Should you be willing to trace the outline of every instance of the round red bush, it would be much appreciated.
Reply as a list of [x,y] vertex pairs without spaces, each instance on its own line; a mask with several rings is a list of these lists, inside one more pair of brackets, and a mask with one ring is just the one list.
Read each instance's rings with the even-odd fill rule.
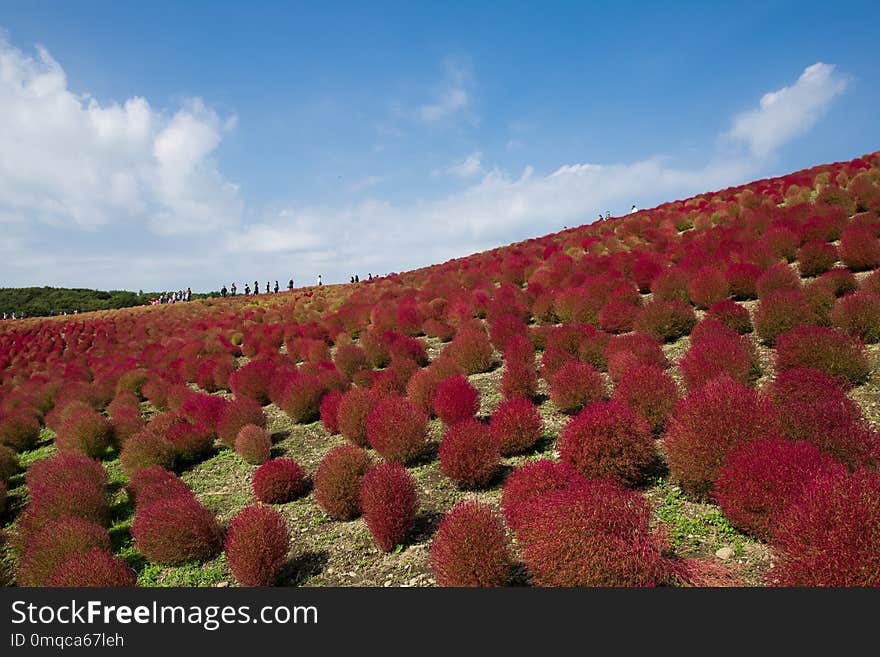
[[862,280],[858,288],[860,291],[878,295],[880,295],[880,269],[878,269]]
[[856,226],[851,226],[844,230],[840,238],[839,254],[841,260],[846,267],[853,271],[862,271],[877,268],[880,264],[880,239],[867,229]]
[[232,520],[228,528],[224,548],[227,563],[239,584],[249,587],[268,586],[275,584],[282,569],[287,560],[290,543],[290,534],[282,515],[272,507],[257,505],[243,508]]
[[834,245],[824,241],[813,240],[804,244],[799,250],[797,256],[798,267],[801,275],[806,277],[817,276],[831,269],[838,259],[838,253],[837,249]]
[[501,506],[507,524],[515,533],[519,529],[522,514],[527,512],[533,500],[552,492],[576,486],[587,481],[575,468],[564,462],[555,462],[549,459],[543,458],[516,468],[506,480],[503,488]]
[[771,541],[775,559],[768,578],[775,586],[826,587],[875,587],[880,585],[880,550],[876,549],[880,541],[880,472],[862,470],[852,474],[835,473],[818,478],[806,486],[796,501],[789,505],[774,528]]
[[514,336],[507,341],[503,348],[503,359],[507,365],[514,361],[530,365],[534,365],[536,350],[534,345],[527,334]]
[[344,394],[338,408],[337,419],[340,432],[347,441],[355,445],[364,447],[369,444],[367,437],[367,419],[370,413],[379,402],[379,396],[369,388],[353,388]]
[[776,438],[749,443],[733,450],[726,456],[715,487],[715,497],[719,506],[732,525],[764,541],[769,540],[772,528],[804,487],[817,477],[835,470],[842,470],[843,466],[831,456],[814,445],[805,441],[794,442]]
[[87,519],[73,516],[61,518],[49,524],[26,538],[16,574],[16,584],[21,587],[47,586],[52,575],[63,561],[70,556],[96,548],[109,551],[111,546],[107,531],[99,525]]
[[106,418],[98,412],[83,409],[66,416],[55,439],[56,444],[60,450],[77,450],[94,457],[102,455],[110,444],[113,433],[112,427]]
[[501,380],[501,393],[507,399],[520,398],[532,399],[537,395],[538,385],[538,375],[533,364],[516,360],[508,360],[505,364]]
[[290,381],[283,391],[279,406],[295,423],[309,423],[319,419],[321,398],[324,393],[324,388],[317,376],[301,374]]
[[705,314],[705,319],[717,321],[734,331],[740,334],[751,332],[753,328],[748,310],[737,302],[729,300],[725,300],[716,303],[709,307]]
[[32,463],[26,473],[25,478],[30,498],[38,501],[44,494],[48,494],[54,491],[62,491],[69,486],[78,483],[86,485],[102,493],[107,485],[108,477],[107,472],[98,460],[91,458],[80,452],[59,452],[47,458],[40,459]]
[[272,444],[270,436],[266,430],[256,425],[245,425],[239,432],[236,438],[235,445],[235,452],[245,461],[253,465],[259,465],[265,463],[270,457]]
[[212,432],[200,424],[193,425],[181,418],[181,421],[175,423],[165,432],[163,437],[166,442],[170,444],[173,451],[175,467],[179,467],[196,463],[207,457],[213,448],[214,436]]
[[292,458],[276,458],[267,461],[256,470],[253,476],[252,486],[256,499],[264,503],[277,504],[283,504],[293,500],[305,493],[307,488],[306,474],[302,467]]
[[344,393],[337,391],[331,391],[326,394],[321,401],[320,410],[320,414],[321,422],[330,434],[339,434],[338,417],[338,409]]
[[342,445],[330,451],[322,460],[315,475],[314,486],[314,495],[319,506],[330,516],[342,520],[349,520],[358,516],[361,511],[358,497],[362,480],[372,465],[367,451],[353,445]]
[[506,456],[525,453],[535,447],[542,439],[543,422],[537,406],[528,399],[521,397],[514,397],[501,402],[491,416],[490,427],[493,437],[499,448],[501,455]]
[[817,319],[813,309],[802,291],[782,290],[762,298],[755,311],[754,320],[755,329],[758,335],[765,344],[774,344],[781,335],[797,327],[816,324]]
[[433,408],[438,418],[447,426],[474,417],[480,408],[480,396],[478,391],[470,384],[465,376],[459,375],[444,379],[438,383],[433,401]]
[[687,492],[699,497],[711,496],[725,456],[732,449],[753,441],[778,436],[780,432],[774,406],[754,389],[722,376],[711,381],[698,390],[689,394],[677,403],[662,443],[671,474]]
[[205,561],[214,557],[221,551],[223,542],[222,532],[212,512],[196,500],[194,496],[184,495],[159,498],[151,503],[137,508],[131,528],[135,548],[148,560],[153,563],[169,565]]
[[365,350],[360,346],[353,344],[339,346],[334,356],[334,362],[337,368],[349,378],[353,376],[355,372],[367,369],[371,369],[371,361]]
[[598,324],[605,331],[616,334],[632,331],[640,309],[640,304],[633,303],[625,300],[612,300],[603,307],[598,316]]
[[126,442],[120,453],[120,460],[124,473],[131,478],[139,470],[153,466],[158,466],[170,470],[174,468],[176,461],[176,453],[173,445],[163,437],[157,435],[150,431],[144,431],[133,436]]
[[122,559],[114,556],[104,549],[96,547],[86,551],[74,553],[63,560],[48,579],[46,585],[50,587],[86,587],[97,588],[120,587],[136,587],[136,575],[129,565]]
[[818,280],[826,282],[830,285],[835,296],[840,296],[859,289],[859,284],[853,273],[849,269],[834,268],[821,275]]
[[763,298],[776,292],[783,291],[798,291],[801,287],[801,279],[797,272],[791,267],[784,263],[778,263],[764,271],[758,279],[756,283],[756,290],[759,298]]
[[612,481],[594,480],[578,486],[557,491],[534,500],[523,517],[517,536],[521,549],[521,557],[529,573],[532,583],[539,586],[583,587],[652,586],[670,583],[673,579],[671,565],[664,555],[666,546],[658,533],[651,530],[651,509],[641,493],[624,489]]
[[460,330],[444,350],[469,375],[488,371],[494,363],[494,351],[488,336],[481,330],[466,329]]
[[469,500],[456,504],[441,520],[431,544],[431,561],[434,578],[439,586],[456,587],[501,587],[507,582],[512,559],[510,547],[502,520],[491,507],[476,500]]
[[747,263],[736,263],[728,266],[726,271],[726,275],[729,285],[729,290],[734,299],[741,300],[757,299],[757,280],[761,276],[762,272],[761,268],[753,264]]
[[573,466],[585,476],[611,479],[623,485],[635,485],[643,481],[648,470],[657,457],[651,429],[647,422],[624,404],[616,401],[591,403],[566,424],[559,438],[558,447],[561,459]]
[[133,435],[145,429],[145,423],[138,408],[126,406],[122,406],[116,408],[110,420],[112,432],[112,443],[115,449],[119,450],[126,441]]
[[367,418],[367,436],[369,444],[378,453],[387,460],[405,464],[412,462],[424,454],[428,446],[427,417],[406,397],[389,396],[378,403],[369,414]]
[[698,308],[704,309],[727,298],[729,291],[729,285],[725,274],[714,267],[703,267],[689,280],[688,289],[690,301]]
[[240,429],[247,424],[251,424],[265,428],[267,420],[265,414],[259,402],[248,398],[232,399],[224,406],[223,413],[217,425],[217,433],[222,443],[228,447],[233,448],[237,436]]
[[864,343],[874,343],[880,341],[880,296],[867,292],[858,291],[844,296],[837,300],[830,313],[830,318],[832,325],[843,330],[850,335],[860,338]]
[[642,307],[635,325],[636,330],[650,335],[661,341],[671,342],[690,332],[696,321],[696,317],[690,305],[680,300],[666,301],[652,300]]
[[441,380],[435,370],[429,367],[420,369],[409,379],[406,388],[406,395],[426,416],[430,417],[434,415],[433,401],[436,391],[437,386]]
[[364,518],[377,546],[381,551],[388,552],[398,545],[404,543],[414,524],[418,503],[415,480],[405,467],[397,463],[385,462],[372,467],[363,478],[359,494],[360,504]]
[[182,404],[180,410],[180,415],[189,420],[192,424],[201,426],[212,436],[217,433],[219,426],[229,402],[221,396],[197,393],[189,396]]
[[601,375],[592,365],[575,361],[564,363],[552,376],[550,382],[550,399],[561,412],[569,414],[577,413],[586,405],[599,400],[606,396],[607,390]]
[[500,456],[499,447],[488,425],[474,419],[468,419],[451,426],[444,432],[439,449],[440,472],[455,482],[460,488],[475,489],[486,485],[496,473],[500,464]]
[[128,485],[128,491],[137,507],[143,507],[161,498],[179,495],[193,495],[193,493],[177,475],[159,466],[152,466],[138,471],[132,476]]
[[252,360],[231,374],[228,380],[229,387],[237,398],[248,398],[259,402],[263,405],[270,403],[269,386],[276,368],[275,364],[270,360]]
[[635,363],[616,382],[611,399],[624,404],[647,421],[652,430],[656,432],[663,428],[679,397],[677,386],[672,378],[657,366]]
[[660,301],[667,301],[676,300],[687,301],[689,296],[688,293],[688,287],[690,280],[690,275],[685,270],[677,268],[668,268],[661,271],[651,283],[650,288],[653,298]]
[[870,371],[870,366],[863,343],[857,338],[853,338],[841,331],[824,327],[803,326],[794,329],[780,336],[776,345],[776,368],[779,372],[796,368],[808,368],[817,369],[835,377],[845,378],[851,385],[858,385],[866,380]]
[[697,340],[692,338],[692,344],[678,364],[688,389],[692,390],[701,387],[711,380],[723,374],[741,384],[747,384],[760,376],[760,368],[754,348],[748,338],[734,333],[711,332],[702,336]]

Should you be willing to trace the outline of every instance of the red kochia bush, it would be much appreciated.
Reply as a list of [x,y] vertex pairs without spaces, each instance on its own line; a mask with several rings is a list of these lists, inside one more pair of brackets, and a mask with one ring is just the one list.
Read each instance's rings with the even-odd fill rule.
[[755,299],[757,296],[756,283],[763,271],[757,266],[749,263],[735,263],[727,267],[726,274],[730,292],[735,299],[742,300]]
[[259,465],[264,463],[269,459],[272,445],[270,436],[265,429],[255,425],[245,425],[239,432],[236,438],[235,445],[235,452],[245,461],[253,465]]
[[813,240],[804,244],[799,250],[797,256],[798,267],[801,275],[806,277],[817,276],[829,270],[835,263],[838,259],[838,253],[837,249],[834,245],[824,241],[817,240]]
[[478,488],[487,484],[495,474],[500,464],[499,446],[488,426],[475,419],[467,419],[448,428],[442,438],[439,450],[440,471],[462,488],[467,489]]
[[625,405],[616,401],[591,403],[566,425],[560,436],[558,447],[561,459],[570,464],[586,476],[612,479],[623,485],[635,485],[643,480],[648,469],[656,457],[654,442],[649,424]]
[[165,469],[173,469],[176,462],[176,455],[174,446],[168,440],[149,431],[143,431],[133,436],[127,440],[120,453],[120,461],[123,470],[127,476],[131,477],[140,470],[152,466],[160,466]]
[[10,448],[0,444],[0,481],[5,481],[18,472],[20,466],[16,453]]
[[452,357],[454,361],[470,375],[488,371],[493,366],[493,349],[489,338],[483,330],[463,329],[458,332],[455,337],[444,350]]
[[809,484],[817,477],[844,468],[834,458],[807,441],[794,442],[776,438],[749,443],[733,450],[727,455],[716,483],[716,500],[723,513],[733,525],[746,532],[765,541],[770,538],[772,527],[804,487]]
[[833,473],[816,479],[803,490],[795,502],[789,505],[774,528],[771,543],[774,550],[775,562],[769,574],[769,581],[777,586],[877,587],[880,583],[880,517],[880,474],[876,471],[862,470],[852,474]]
[[231,374],[228,380],[229,386],[237,398],[244,397],[255,400],[264,405],[270,403],[269,390],[269,385],[276,368],[275,364],[269,360],[252,360]]
[[848,269],[855,271],[861,271],[875,268],[880,266],[880,239],[867,229],[856,226],[850,226],[841,233],[839,252],[841,260]]
[[110,539],[105,529],[92,521],[79,517],[64,517],[46,526],[36,533],[26,538],[16,577],[18,586],[26,587],[47,586],[51,576],[62,562],[71,555],[97,548],[110,551]]
[[607,393],[605,384],[601,376],[594,367],[588,364],[572,361],[561,366],[550,379],[550,398],[561,412],[571,414],[578,412],[586,405],[603,398]]
[[196,393],[189,396],[181,405],[180,414],[194,424],[203,427],[210,434],[216,434],[220,422],[225,412],[228,402],[222,397],[200,393]]
[[173,565],[193,561],[205,561],[215,556],[221,551],[223,541],[222,532],[212,512],[201,504],[194,496],[176,495],[159,499],[147,505],[138,507],[131,528],[131,533],[136,549],[152,563]]
[[502,587],[507,581],[512,560],[510,548],[502,519],[491,507],[476,500],[468,500],[457,504],[442,518],[434,536],[431,547],[432,572],[438,585],[456,587]]
[[296,423],[307,423],[317,420],[320,416],[320,405],[324,389],[317,376],[301,374],[290,381],[283,391],[279,406]]
[[338,408],[344,393],[337,391],[331,391],[324,396],[321,402],[320,409],[320,417],[322,423],[329,433],[334,434],[339,433],[338,419],[337,418]]
[[406,395],[426,416],[430,417],[434,414],[433,401],[437,386],[441,380],[436,371],[429,367],[420,369],[411,376],[406,387]]
[[782,290],[762,298],[755,312],[754,319],[755,330],[763,342],[767,344],[774,344],[778,337],[796,327],[817,324],[817,319],[813,309],[802,291]]
[[339,346],[334,356],[334,362],[339,370],[344,373],[347,377],[351,378],[355,372],[366,369],[371,369],[371,363],[369,357],[363,348],[354,344]]
[[133,499],[136,507],[143,507],[161,498],[179,495],[192,495],[193,493],[177,475],[159,466],[152,466],[140,470],[133,475],[128,485],[129,494]]
[[859,339],[850,337],[841,331],[824,327],[802,326],[787,332],[778,339],[776,347],[776,367],[777,371],[806,367],[820,370],[834,377],[842,377],[854,386],[866,381],[870,368],[864,345]]
[[491,416],[490,427],[493,437],[499,448],[501,455],[507,456],[526,452],[533,448],[542,439],[542,419],[536,405],[526,398],[518,397],[502,401]]
[[678,364],[689,390],[698,388],[720,375],[725,374],[738,383],[747,384],[761,374],[756,355],[748,338],[731,332],[711,332],[692,340],[692,344]]
[[265,428],[267,420],[260,403],[252,399],[245,398],[231,400],[225,405],[217,427],[217,433],[222,443],[228,447],[233,448],[239,431],[244,426],[250,424]]
[[710,496],[725,456],[731,449],[753,441],[778,436],[780,430],[773,405],[755,390],[723,376],[712,380],[703,387],[680,400],[673,413],[663,440],[665,456],[672,475],[686,491],[697,496]]
[[293,458],[275,458],[267,461],[256,470],[253,476],[252,486],[256,499],[264,503],[277,504],[287,503],[303,494],[307,489],[306,475],[303,469]]
[[698,308],[704,309],[727,298],[729,291],[729,285],[726,277],[723,272],[713,267],[704,267],[695,274],[688,284],[688,291],[691,302]]
[[359,494],[360,504],[364,518],[377,546],[381,550],[387,552],[392,550],[395,546],[403,543],[412,528],[418,508],[418,501],[415,480],[406,468],[399,464],[386,462],[372,467],[364,477]]
[[643,305],[635,324],[635,329],[648,334],[662,341],[671,342],[688,333],[696,322],[696,318],[690,305],[678,299],[671,301],[665,301],[653,300]]
[[60,450],[77,450],[94,457],[100,456],[109,446],[113,433],[111,425],[105,417],[96,411],[82,409],[69,415],[64,420],[54,441]]
[[779,410],[780,426],[784,435],[793,440],[805,440],[810,441],[852,467],[862,464],[869,465],[880,453],[878,449],[878,435],[872,433],[864,421],[858,404],[847,396],[845,380],[834,378],[818,370],[797,368],[780,372],[767,387],[767,395]]
[[465,376],[457,375],[443,380],[437,385],[433,402],[433,408],[438,418],[447,426],[474,417],[480,408],[480,396],[478,391],[470,384]]
[[428,445],[427,418],[408,398],[390,396],[378,403],[369,414],[367,418],[367,436],[370,446],[387,460],[406,464],[412,462],[424,453]]
[[95,588],[118,587],[136,587],[136,575],[129,565],[122,559],[113,555],[101,548],[96,547],[89,550],[72,554],[63,560],[48,579],[46,585],[50,587],[91,587]]
[[508,526],[517,533],[523,515],[527,513],[531,502],[535,499],[553,492],[582,484],[588,480],[567,462],[556,462],[544,458],[527,463],[515,469],[505,482],[502,497],[502,511]]
[[654,366],[635,363],[628,370],[615,384],[612,400],[623,403],[647,421],[652,430],[656,432],[665,426],[668,417],[679,397],[675,382],[666,372]]
[[537,371],[531,362],[523,362],[516,360],[509,360],[505,364],[501,380],[501,391],[504,397],[508,399],[519,397],[531,399],[537,395],[538,379]]
[[598,320],[599,326],[605,331],[616,334],[628,332],[632,330],[640,308],[639,304],[620,299],[615,299],[606,304],[599,313]]
[[5,445],[16,451],[23,451],[33,448],[39,436],[40,428],[39,422],[33,415],[23,412],[14,412],[0,413],[0,445]]
[[880,295],[873,294],[868,292],[854,292],[837,300],[830,313],[830,318],[832,325],[843,330],[851,336],[856,336],[866,343],[874,343],[880,341]]
[[235,578],[241,585],[250,587],[270,586],[275,583],[286,561],[290,543],[290,534],[282,515],[272,507],[256,505],[242,509],[231,521],[227,533],[224,550],[227,562]]
[[783,291],[792,291],[799,290],[801,286],[801,280],[797,272],[791,267],[784,263],[778,263],[764,271],[758,279],[756,283],[756,290],[759,298],[763,298],[776,292]]
[[328,515],[341,520],[349,520],[358,516],[361,512],[358,497],[363,477],[371,466],[370,458],[366,451],[353,445],[343,445],[334,449],[324,456],[315,475],[314,492],[317,503]]
[[664,557],[665,544],[660,535],[651,530],[651,508],[641,493],[627,490],[609,480],[593,480],[573,488],[560,490],[535,500],[524,517],[517,534],[523,560],[533,584],[540,586],[590,587],[627,586],[651,586],[670,583],[673,579],[670,562]]
[[367,418],[379,401],[378,395],[369,388],[354,388],[345,393],[339,405],[337,416],[339,431],[346,440],[355,445],[363,447],[368,446],[367,431]]
[[118,451],[128,438],[144,429],[145,423],[138,408],[126,406],[121,406],[116,409],[111,418],[110,423],[112,431],[112,443]]
[[729,300],[725,300],[716,303],[709,307],[705,315],[705,319],[718,321],[735,332],[742,334],[752,331],[752,325],[748,310],[743,306],[734,301]]

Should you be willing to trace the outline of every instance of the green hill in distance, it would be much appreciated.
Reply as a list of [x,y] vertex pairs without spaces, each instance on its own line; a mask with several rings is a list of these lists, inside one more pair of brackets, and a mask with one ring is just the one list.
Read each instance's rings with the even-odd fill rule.
[[[67,313],[114,309],[150,304],[152,299],[159,296],[161,292],[135,292],[123,290],[104,291],[80,288],[59,288],[44,286],[45,287],[0,288],[0,314],[5,313],[8,318],[14,312],[17,318],[23,315],[30,317],[61,315]],[[209,296],[216,296],[216,293],[206,294],[194,294],[193,298],[203,298]]]

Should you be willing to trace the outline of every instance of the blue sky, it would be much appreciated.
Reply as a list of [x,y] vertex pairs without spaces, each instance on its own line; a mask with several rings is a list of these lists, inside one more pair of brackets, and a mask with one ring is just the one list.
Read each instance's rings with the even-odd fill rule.
[[642,207],[880,149],[880,46],[874,30],[880,19],[877,3],[854,2],[838,9],[812,2],[709,3],[278,3],[50,2],[6,0],[0,15],[0,165],[0,285],[55,285],[134,289],[217,289],[223,284],[294,278],[298,284],[347,281],[349,276],[405,270],[592,221],[597,212],[625,213],[634,202]]

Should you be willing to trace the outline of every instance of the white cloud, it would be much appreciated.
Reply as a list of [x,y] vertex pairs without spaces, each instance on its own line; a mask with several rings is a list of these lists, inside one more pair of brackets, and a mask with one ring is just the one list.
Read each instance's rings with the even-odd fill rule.
[[418,117],[424,122],[433,123],[446,119],[470,106],[472,100],[470,89],[473,83],[472,77],[469,67],[461,62],[448,59],[445,63],[446,74],[445,79],[438,91],[435,102],[420,106],[417,110]]
[[347,186],[348,193],[355,194],[371,189],[384,182],[388,179],[387,176],[370,175],[355,181]]
[[475,177],[481,175],[484,171],[482,164],[482,153],[478,151],[470,154],[461,160],[455,162],[447,167],[433,171],[432,175],[436,176],[443,175],[456,177],[465,179]]
[[766,94],[761,99],[758,108],[736,116],[733,127],[726,135],[729,139],[745,142],[756,157],[765,157],[790,140],[803,134],[813,127],[835,98],[846,90],[850,81],[848,77],[835,72],[835,66],[819,62],[806,68],[794,84]]
[[236,187],[223,180],[211,159],[225,131],[234,127],[234,116],[224,122],[200,100],[192,99],[171,116],[153,109],[144,98],[134,97],[122,103],[102,104],[88,94],[78,94],[69,89],[64,71],[45,48],[37,48],[36,57],[25,54],[0,36],[0,215],[27,215],[31,220],[52,225],[93,229],[118,222],[146,222],[159,234],[206,231],[237,222],[242,208]]

